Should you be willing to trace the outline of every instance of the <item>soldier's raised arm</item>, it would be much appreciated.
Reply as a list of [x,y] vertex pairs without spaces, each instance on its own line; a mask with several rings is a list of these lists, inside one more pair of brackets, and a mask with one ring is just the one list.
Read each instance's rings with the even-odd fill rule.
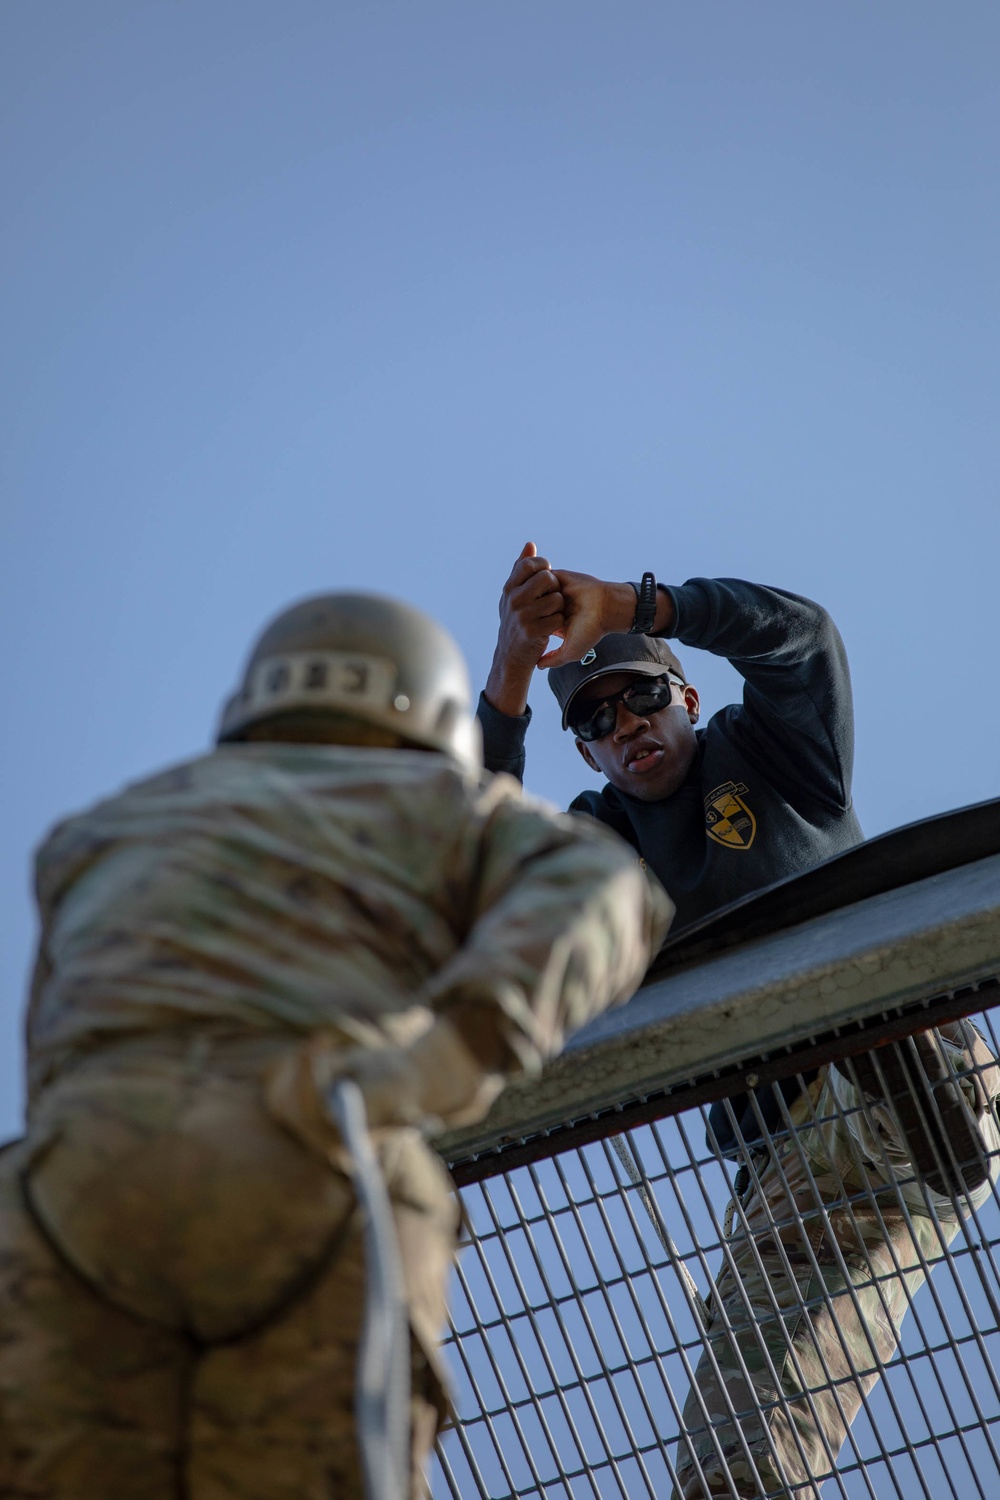
[[516,1076],[536,1075],[575,1029],[633,995],[662,942],[673,914],[673,902],[620,838],[594,821],[559,813],[534,800],[523,800],[509,781],[501,777],[484,789],[457,858],[461,866],[476,872],[468,893],[465,940],[416,996],[434,1019],[409,1048],[312,1051],[309,1077],[279,1084],[300,1094],[298,1105],[271,1097],[285,1118],[315,1116],[317,1105],[306,1102],[301,1090],[323,1096],[335,1076],[347,1074],[359,1082],[372,1126],[415,1124],[432,1133],[481,1119],[504,1086]]

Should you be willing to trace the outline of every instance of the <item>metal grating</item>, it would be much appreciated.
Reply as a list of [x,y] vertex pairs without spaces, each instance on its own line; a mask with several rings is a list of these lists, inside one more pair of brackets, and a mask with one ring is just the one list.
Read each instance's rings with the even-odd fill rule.
[[[445,1350],[456,1381],[456,1423],[442,1434],[432,1474],[433,1500],[532,1497],[584,1500],[668,1500],[676,1483],[680,1434],[701,1429],[711,1454],[728,1445],[720,1494],[913,1500],[989,1500],[1000,1492],[1000,1192],[987,1180],[950,1244],[946,1212],[917,1179],[903,1174],[875,1198],[869,1186],[817,1184],[802,1142],[824,1127],[847,1128],[865,1107],[827,1100],[825,1113],[788,1114],[772,1137],[779,1165],[759,1152],[752,1157],[747,1202],[763,1202],[763,1171],[778,1171],[787,1190],[795,1173],[811,1186],[820,1252],[801,1239],[802,1214],[767,1218],[770,1245],[754,1326],[776,1328],[774,1298],[805,1256],[811,1281],[798,1309],[830,1310],[844,1329],[862,1304],[868,1326],[885,1319],[902,1270],[928,1277],[921,1290],[905,1292],[906,1315],[897,1354],[849,1339],[832,1351],[816,1346],[797,1407],[806,1424],[791,1424],[778,1450],[764,1437],[765,1459],[744,1445],[751,1418],[722,1410],[734,1387],[716,1382],[715,1404],[692,1411],[690,1391],[710,1391],[712,1356],[743,1361],[748,1380],[772,1357],[748,1321],[727,1340],[720,1330],[740,1321],[740,1297],[720,1302],[711,1345],[704,1331],[704,1299],[739,1245],[760,1264],[760,1239],[740,1207],[729,1239],[722,1224],[738,1168],[706,1143],[708,1108],[703,1103],[629,1130],[624,1154],[605,1138],[472,1182],[461,1191],[470,1231],[451,1293],[452,1325]],[[910,1229],[906,1261],[871,1262],[832,1302],[829,1288],[846,1263],[829,1249],[892,1217]],[[820,1406],[844,1407],[869,1385],[839,1453],[804,1439]],[[768,1401],[746,1399],[747,1410],[790,1417],[788,1398],[779,1391]],[[1000,1057],[995,1011],[978,1020],[993,1053]],[[693,1483],[701,1462],[684,1476]]]

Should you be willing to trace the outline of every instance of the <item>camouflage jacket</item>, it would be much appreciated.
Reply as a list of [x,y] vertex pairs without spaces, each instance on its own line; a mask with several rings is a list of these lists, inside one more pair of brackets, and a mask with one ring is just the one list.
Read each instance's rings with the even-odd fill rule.
[[30,1096],[80,1055],[125,1038],[204,1027],[226,1034],[304,1034],[333,1025],[377,1029],[390,1040],[404,1042],[418,1019],[471,996],[498,1009],[502,1034],[524,1069],[533,1070],[561,1046],[564,1034],[632,993],[670,923],[671,904],[625,843],[595,822],[561,814],[525,796],[509,776],[468,777],[446,756],[428,752],[261,744],[227,746],[145,780],[56,827],[38,853],[36,883],[42,930],[27,1023]]

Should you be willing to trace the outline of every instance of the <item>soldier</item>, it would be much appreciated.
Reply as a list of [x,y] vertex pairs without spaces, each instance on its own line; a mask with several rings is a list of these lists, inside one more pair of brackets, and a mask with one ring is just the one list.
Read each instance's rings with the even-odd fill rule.
[[456,1229],[456,1202],[425,1133],[480,1118],[509,1077],[536,1072],[569,1030],[632,993],[669,924],[670,902],[617,837],[523,797],[512,779],[482,774],[464,663],[448,634],[416,610],[374,595],[344,593],[311,599],[278,616],[257,643],[212,752],[145,780],[54,829],[37,858],[41,934],[27,1022],[29,1094],[27,1136],[0,1154],[0,1492],[14,1500],[285,1500],[353,1500],[363,1489],[355,1409],[355,1377],[368,1266],[355,1184],[365,1178],[335,1122],[334,1103],[360,1091],[391,1206],[411,1331],[408,1481],[395,1494],[423,1492],[422,1468],[446,1404],[436,1347]]
[[[1000,1070],[976,1029],[965,1021],[779,1085],[719,1103],[710,1112],[710,1150],[742,1161],[723,1274],[712,1297],[710,1339],[685,1406],[678,1470],[683,1500],[719,1495],[818,1494],[811,1481],[829,1473],[861,1400],[893,1353],[907,1302],[972,1209],[988,1195],[1000,1145],[995,1108]],[[801,596],[739,580],[698,578],[668,588],[647,571],[640,583],[614,583],[552,566],[528,543],[503,588],[497,649],[479,709],[487,767],[523,775],[529,687],[537,665],[544,668],[578,752],[605,785],[579,793],[570,808],[610,826],[628,840],[671,892],[678,929],[745,895],[848,849],[863,839],[852,805],[853,717],[844,644],[826,610]],[[726,657],[745,680],[743,703],[722,708],[699,730],[700,700],[667,638]],[[552,635],[564,638],[558,650],[546,650]]]

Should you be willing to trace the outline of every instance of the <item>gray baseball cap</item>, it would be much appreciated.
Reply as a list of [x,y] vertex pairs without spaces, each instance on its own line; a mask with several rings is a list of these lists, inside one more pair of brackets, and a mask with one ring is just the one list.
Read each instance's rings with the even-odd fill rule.
[[585,684],[605,676],[627,672],[656,678],[670,671],[686,683],[686,677],[680,662],[665,639],[638,634],[624,633],[607,635],[578,662],[573,662],[551,669],[548,674],[550,686],[562,710],[562,727],[567,729],[569,711],[576,696]]

